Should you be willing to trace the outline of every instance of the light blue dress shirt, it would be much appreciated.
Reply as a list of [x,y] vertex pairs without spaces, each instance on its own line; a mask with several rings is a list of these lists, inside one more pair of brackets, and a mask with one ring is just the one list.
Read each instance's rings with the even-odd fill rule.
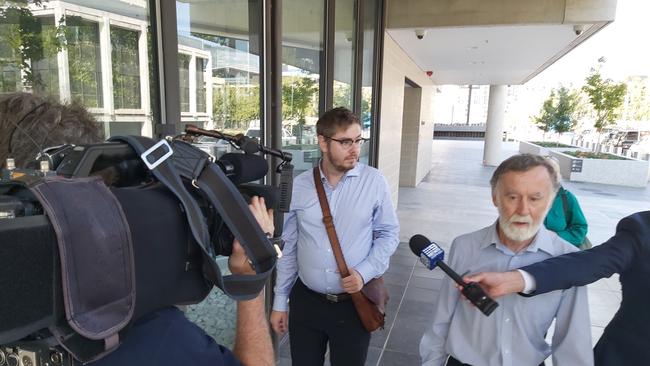
[[[334,188],[330,185],[321,169],[321,175],[337,234],[347,266],[358,271],[365,283],[372,279],[381,275],[387,270],[390,257],[394,252],[399,242],[399,225],[392,203],[388,183],[378,170],[359,162],[356,167],[346,173]],[[325,294],[336,294],[344,292],[341,285],[341,279],[322,218],[323,218],[311,169],[294,178],[291,208],[284,221],[283,236],[285,243],[282,256],[277,263],[277,275],[273,310],[286,312],[289,293],[298,276],[305,285],[314,291]]]
[[[571,366],[594,365],[586,287],[576,287],[529,298],[514,294],[495,299],[500,305],[488,318],[467,301],[459,301],[460,292],[454,287],[450,279],[446,278],[442,282],[433,316],[433,323],[425,332],[420,345],[420,352],[423,365],[432,366],[444,365],[448,355],[473,366],[536,366],[553,353],[553,366]],[[456,238],[452,244],[449,257],[449,266],[460,273],[473,273],[485,271],[508,271],[552,257],[577,250],[576,248],[542,226],[529,248],[515,254],[499,240],[495,223],[487,228]],[[545,342],[545,335],[555,317],[556,322],[551,346]]]

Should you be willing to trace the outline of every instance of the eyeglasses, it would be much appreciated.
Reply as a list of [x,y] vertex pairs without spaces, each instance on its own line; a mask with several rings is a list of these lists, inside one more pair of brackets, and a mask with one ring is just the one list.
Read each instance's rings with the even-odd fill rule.
[[332,140],[337,142],[345,149],[350,149],[353,145],[360,146],[364,144],[364,143],[369,140],[364,138],[350,139],[338,139],[330,137],[325,136],[327,139]]

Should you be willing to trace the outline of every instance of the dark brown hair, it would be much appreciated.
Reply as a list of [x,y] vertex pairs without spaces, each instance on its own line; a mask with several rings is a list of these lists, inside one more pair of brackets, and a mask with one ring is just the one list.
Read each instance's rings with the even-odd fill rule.
[[359,119],[353,112],[346,108],[342,107],[337,107],[325,112],[319,119],[316,124],[317,134],[327,137],[331,137],[337,132],[342,129],[345,129],[354,124],[362,125]]
[[44,98],[28,93],[13,93],[0,95],[0,165],[4,165],[6,158],[11,157],[15,159],[16,166],[21,167],[33,159],[42,148],[65,144],[80,144],[95,143],[103,141],[103,132],[100,125],[84,107],[76,103],[65,105],[53,100]]
[[560,184],[558,178],[557,172],[553,165],[545,158],[538,155],[528,154],[519,154],[510,157],[501,163],[494,172],[490,181],[492,191],[494,191],[499,180],[505,173],[513,171],[516,172],[525,172],[536,167],[541,166],[545,168],[548,172],[553,186],[554,191],[558,191]]

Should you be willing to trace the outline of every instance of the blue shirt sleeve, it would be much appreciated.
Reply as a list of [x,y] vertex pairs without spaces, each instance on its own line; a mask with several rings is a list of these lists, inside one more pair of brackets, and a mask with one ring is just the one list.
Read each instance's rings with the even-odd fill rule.
[[[137,321],[127,334],[119,348],[101,359],[87,365],[92,366],[171,366],[183,365],[204,366],[241,366],[241,364],[228,349],[218,344],[200,328],[189,321],[181,311],[173,306],[155,312],[144,317]],[[76,363],[75,366],[82,364]]]

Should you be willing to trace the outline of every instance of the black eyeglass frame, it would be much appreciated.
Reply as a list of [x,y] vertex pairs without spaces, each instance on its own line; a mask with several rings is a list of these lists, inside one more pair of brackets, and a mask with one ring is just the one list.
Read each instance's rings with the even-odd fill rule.
[[358,146],[362,146],[362,145],[370,140],[370,139],[361,137],[354,139],[338,139],[331,137],[323,135],[326,139],[332,140],[338,142],[343,148],[348,149],[349,149],[355,144]]

